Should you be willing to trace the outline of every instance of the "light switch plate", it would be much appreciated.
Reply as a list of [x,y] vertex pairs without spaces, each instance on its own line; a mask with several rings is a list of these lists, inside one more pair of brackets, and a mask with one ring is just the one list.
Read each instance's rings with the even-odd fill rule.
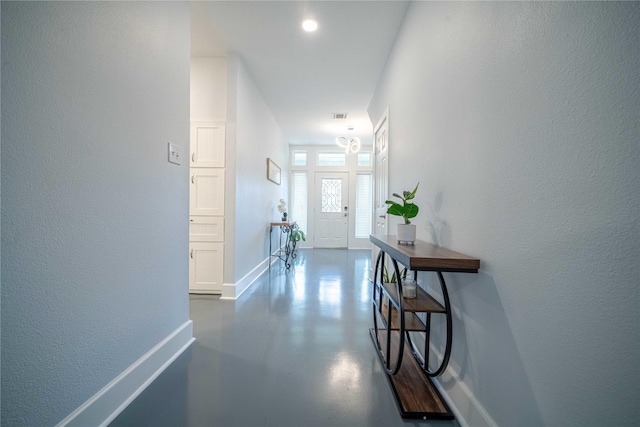
[[168,161],[172,163],[180,165],[181,163],[181,147],[175,144],[169,142],[168,145],[168,152],[169,150],[168,157]]

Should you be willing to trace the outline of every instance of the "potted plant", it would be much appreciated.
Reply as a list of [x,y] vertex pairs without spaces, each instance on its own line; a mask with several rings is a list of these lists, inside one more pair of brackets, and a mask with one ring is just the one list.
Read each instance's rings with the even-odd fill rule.
[[297,227],[292,229],[289,235],[289,239],[294,242],[299,242],[300,240],[305,241],[306,241],[306,237],[304,232],[298,228]]
[[[384,283],[388,283],[395,284],[397,281],[396,274],[394,270],[390,276],[389,273],[387,266],[385,264],[383,274],[383,281]],[[400,272],[400,274],[401,280],[405,280],[407,276],[407,269],[405,266]]]
[[389,205],[387,210],[387,214],[403,217],[404,223],[398,224],[397,233],[398,242],[412,244],[415,242],[416,234],[416,226],[411,223],[410,219],[416,217],[419,211],[419,206],[409,201],[414,199],[419,185],[418,183],[413,191],[404,191],[402,196],[393,192],[393,196],[398,198],[403,202],[401,203],[391,200],[387,200],[385,203]]
[[286,204],[285,200],[281,198],[280,201],[280,202],[277,208],[280,213],[281,213],[281,217],[283,222],[287,222],[287,213]]
[[288,251],[290,249],[292,258],[296,258],[296,254],[295,252],[297,245],[300,240],[306,241],[306,237],[304,232],[297,227],[295,224],[290,230],[289,234],[289,238],[290,244],[286,246]]

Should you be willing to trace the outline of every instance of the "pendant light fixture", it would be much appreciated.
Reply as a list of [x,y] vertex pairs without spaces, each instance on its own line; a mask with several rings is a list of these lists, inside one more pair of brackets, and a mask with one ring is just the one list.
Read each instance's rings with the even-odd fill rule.
[[345,149],[345,154],[357,153],[361,147],[361,143],[360,138],[356,137],[349,139],[343,136],[341,136],[336,138],[336,144],[340,147]]

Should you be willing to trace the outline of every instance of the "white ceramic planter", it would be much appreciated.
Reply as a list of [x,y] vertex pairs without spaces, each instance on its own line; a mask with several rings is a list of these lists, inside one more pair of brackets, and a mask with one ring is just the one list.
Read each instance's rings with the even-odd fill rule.
[[399,243],[406,243],[413,244],[416,239],[416,224],[398,224],[397,229],[397,238]]

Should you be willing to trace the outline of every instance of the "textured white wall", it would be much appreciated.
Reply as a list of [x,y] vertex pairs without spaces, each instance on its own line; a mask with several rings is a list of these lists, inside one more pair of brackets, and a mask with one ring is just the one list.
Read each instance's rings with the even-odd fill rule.
[[[233,148],[235,156],[235,276],[235,281],[240,279],[268,257],[269,247],[268,223],[277,219],[276,207],[280,198],[287,198],[288,188],[288,146],[283,140],[281,131],[263,97],[240,57],[235,55],[228,59],[234,63],[236,91],[235,101],[235,144]],[[282,181],[280,186],[266,179],[266,157],[273,159],[282,168]]]
[[227,62],[225,57],[192,57],[191,61],[190,80],[191,84],[190,89],[190,115],[191,121],[226,121],[227,87]]
[[[447,274],[455,316],[452,367],[498,425],[603,426],[640,424],[639,319],[640,246],[639,225],[640,154],[638,140],[640,3],[534,2],[494,3],[414,2],[410,8],[369,109],[374,124],[389,104],[391,129],[390,192],[408,189],[421,181],[417,199],[422,209],[416,220],[419,237],[481,258],[480,275]],[[423,274],[420,280],[435,285],[431,274]]]
[[189,106],[190,16],[188,3],[100,2],[2,2],[2,425],[55,425],[188,319],[188,162],[178,166],[166,162],[168,140],[189,148]]

